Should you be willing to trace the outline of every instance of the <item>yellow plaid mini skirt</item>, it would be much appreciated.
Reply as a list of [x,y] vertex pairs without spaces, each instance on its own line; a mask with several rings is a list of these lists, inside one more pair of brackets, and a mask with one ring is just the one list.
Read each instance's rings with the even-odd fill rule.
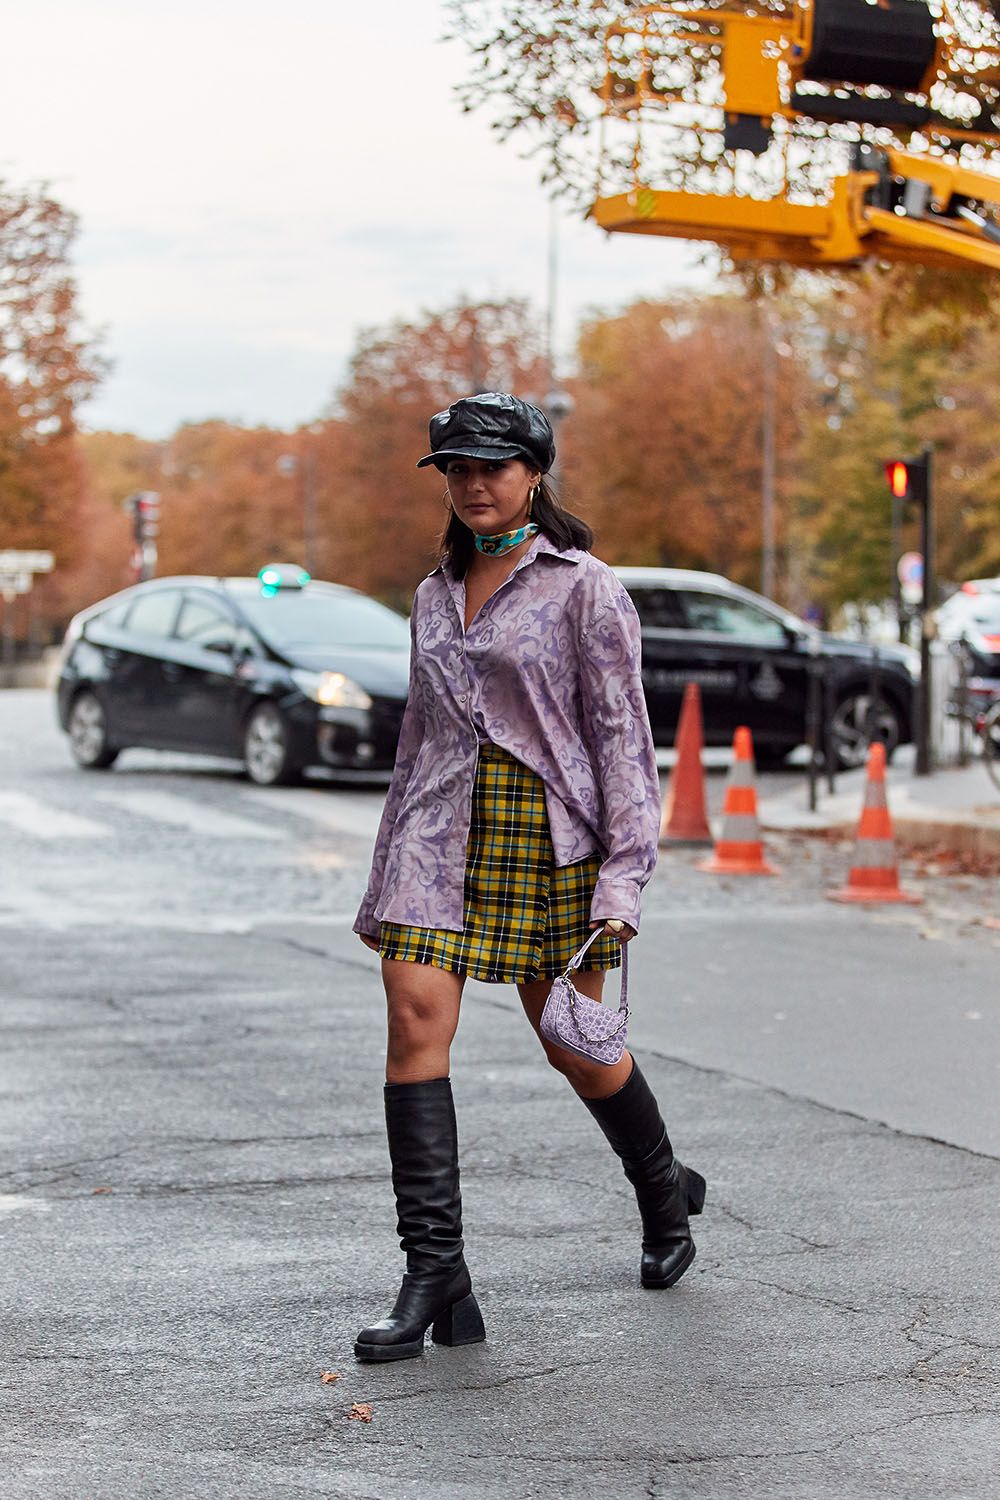
[[[384,921],[380,924],[379,952],[383,958],[422,963],[490,982],[526,982],[560,974],[589,934],[589,911],[601,863],[597,854],[560,869],[555,864],[542,780],[505,750],[491,744],[481,746],[473,793],[464,890],[464,930],[460,932],[415,927]],[[619,939],[605,933],[591,946],[581,968],[605,971],[620,965]]]

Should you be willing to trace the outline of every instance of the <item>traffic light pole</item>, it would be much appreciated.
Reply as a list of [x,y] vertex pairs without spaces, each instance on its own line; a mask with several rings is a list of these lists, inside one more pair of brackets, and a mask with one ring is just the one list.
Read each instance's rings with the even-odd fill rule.
[[923,452],[925,471],[925,487],[921,508],[921,550],[923,557],[923,585],[920,638],[920,686],[918,698],[918,713],[915,773],[923,777],[933,772],[932,716],[931,641],[935,632],[933,613],[936,595],[934,541],[933,472],[933,449],[928,445]]

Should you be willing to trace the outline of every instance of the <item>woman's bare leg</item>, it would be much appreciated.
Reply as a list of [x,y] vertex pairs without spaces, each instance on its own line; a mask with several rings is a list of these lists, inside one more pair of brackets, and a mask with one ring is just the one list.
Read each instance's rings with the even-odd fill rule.
[[384,959],[382,969],[388,1008],[387,1082],[384,1091],[388,1142],[401,1246],[406,1255],[406,1275],[389,1316],[361,1330],[354,1348],[359,1360],[386,1361],[419,1356],[428,1326],[439,1345],[462,1345],[481,1341],[486,1335],[464,1258],[457,1128],[450,1078],[450,1048],[458,1020],[464,977],[428,965]]
[[[677,1162],[656,1101],[643,1075],[627,1050],[614,1068],[595,1063],[551,1044],[539,1031],[540,1016],[552,982],[548,979],[518,986],[524,1008],[553,1067],[564,1074],[596,1120],[625,1169],[625,1173],[635,1189],[643,1224],[643,1252],[639,1277],[646,1288],[666,1288],[674,1285],[694,1260],[695,1250],[687,1215],[701,1213],[706,1187],[703,1177]],[[573,981],[581,993],[600,1000],[605,973],[577,971]]]
[[[565,1076],[582,1099],[601,1099],[615,1093],[627,1082],[632,1070],[632,1055],[626,1050],[618,1064],[611,1066],[593,1062],[555,1045],[542,1036],[539,1027],[542,1012],[553,981],[547,978],[517,985],[524,1010],[537,1034],[551,1065]],[[573,981],[580,992],[596,1000],[601,1000],[605,971],[576,971]]]
[[388,1029],[386,1080],[391,1084],[422,1082],[448,1076],[450,1068],[450,1047],[457,1028],[465,976],[420,963],[382,959],[382,976],[387,999]]

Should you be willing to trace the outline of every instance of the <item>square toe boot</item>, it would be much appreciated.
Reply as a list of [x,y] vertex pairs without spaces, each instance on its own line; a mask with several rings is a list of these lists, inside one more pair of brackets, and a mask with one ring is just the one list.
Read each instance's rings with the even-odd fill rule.
[[388,1361],[414,1357],[423,1352],[426,1329],[431,1326],[433,1341],[451,1346],[483,1341],[485,1331],[464,1258],[456,1122],[450,1079],[442,1078],[414,1084],[385,1084],[385,1111],[399,1234],[407,1266],[396,1302],[387,1317],[360,1331],[355,1346],[355,1356],[364,1361]]
[[673,1286],[690,1266],[696,1253],[689,1225],[689,1215],[701,1214],[707,1186],[702,1176],[676,1160],[656,1100],[634,1058],[633,1071],[624,1086],[606,1099],[582,1099],[623,1164],[625,1174],[634,1187],[643,1228],[640,1276],[642,1286],[654,1289]]

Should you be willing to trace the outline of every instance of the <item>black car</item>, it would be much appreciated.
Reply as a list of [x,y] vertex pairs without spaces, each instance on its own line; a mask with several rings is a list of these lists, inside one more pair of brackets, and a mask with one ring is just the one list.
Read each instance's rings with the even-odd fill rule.
[[342,772],[389,770],[393,764],[407,691],[410,636],[407,619],[352,588],[312,580],[298,566],[275,564],[262,569],[257,578],[170,577],[143,582],[83,610],[68,625],[57,688],[59,721],[79,765],[90,769],[107,768],[125,747],[145,747],[213,754],[243,760],[252,779],[263,786],[289,781],[309,766]]
[[752,730],[758,764],[777,764],[806,739],[809,664],[818,659],[829,682],[823,700],[829,704],[836,754],[843,767],[864,763],[871,725],[889,753],[912,738],[914,681],[918,666],[916,654],[906,647],[878,647],[878,704],[872,711],[873,646],[820,632],[772,602],[715,574],[684,570],[624,567],[614,569],[635,603],[642,629],[644,687],[656,743],[672,745],[686,683],[695,681],[700,686],[706,745],[729,745],[735,728],[745,724]]

